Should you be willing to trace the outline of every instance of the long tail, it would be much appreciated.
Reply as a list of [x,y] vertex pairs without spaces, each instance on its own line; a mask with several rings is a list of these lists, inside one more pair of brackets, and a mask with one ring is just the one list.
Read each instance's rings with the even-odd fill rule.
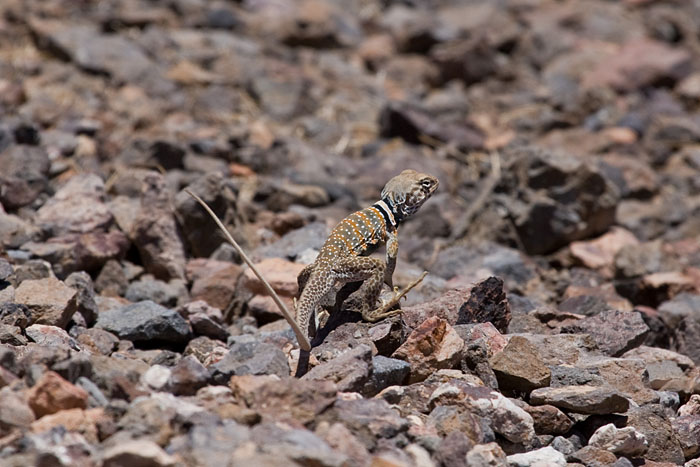
[[[268,282],[257,269],[243,250],[226,229],[222,222],[218,217],[203,200],[188,189],[184,190],[197,201],[209,214],[223,233],[228,241],[237,251],[243,260],[251,269],[264,285],[268,293],[276,304],[285,318],[292,328],[301,349],[307,351],[311,350],[311,346],[305,334],[295,320],[277,294]],[[308,316],[306,322],[308,328]]]

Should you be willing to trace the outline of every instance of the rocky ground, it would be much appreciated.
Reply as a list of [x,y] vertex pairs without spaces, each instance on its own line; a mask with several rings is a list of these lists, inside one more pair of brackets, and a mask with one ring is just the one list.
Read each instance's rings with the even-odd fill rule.
[[[700,5],[697,1],[403,0],[208,1],[204,0],[2,0],[0,8],[0,462],[4,466],[219,466],[234,465],[371,466],[700,465],[700,336]],[[438,176],[440,191],[402,228],[396,284],[407,284],[425,269],[430,273],[404,304],[404,315],[369,325],[349,313],[335,313],[310,357],[308,374],[294,378],[300,353],[291,331],[263,289],[184,188],[201,195],[223,219],[290,307],[296,292],[296,274],[312,260],[335,222],[376,199],[385,181],[408,167]]]

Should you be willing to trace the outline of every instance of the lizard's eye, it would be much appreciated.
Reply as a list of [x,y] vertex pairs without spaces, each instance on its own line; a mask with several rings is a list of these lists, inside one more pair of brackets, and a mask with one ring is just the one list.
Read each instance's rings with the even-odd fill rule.
[[425,179],[421,181],[421,185],[425,188],[430,188],[433,184],[433,182],[429,179]]

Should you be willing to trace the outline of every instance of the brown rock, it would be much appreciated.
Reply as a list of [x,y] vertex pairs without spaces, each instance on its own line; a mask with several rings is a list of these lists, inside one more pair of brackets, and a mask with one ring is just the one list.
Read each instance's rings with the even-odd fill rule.
[[502,352],[496,354],[488,360],[499,382],[499,389],[508,391],[527,392],[540,387],[548,386],[551,378],[551,371],[543,362],[536,348],[526,338],[513,335]]
[[50,415],[46,415],[35,421],[31,424],[31,428],[34,433],[39,433],[47,431],[58,426],[63,426],[66,430],[80,433],[89,443],[97,443],[100,441],[98,437],[98,424],[103,423],[107,418],[102,408],[96,408],[84,410],[79,408],[74,408],[60,411]]
[[77,306],[74,300],[78,292],[55,278],[47,278],[35,280],[24,280],[15,291],[15,298],[16,302],[27,306],[32,316],[32,323],[52,325],[63,328],[68,324],[72,316],[77,310]]
[[422,381],[435,371],[442,368],[451,368],[461,359],[464,342],[453,328],[444,320],[437,317],[433,317],[426,320],[410,334],[406,341],[393,353],[392,357],[407,361],[411,364],[411,372],[409,378],[410,383]]
[[534,426],[535,430],[538,435],[546,434],[551,435],[564,435],[573,427],[574,423],[569,417],[556,407],[552,405],[546,405],[533,406],[522,402],[518,403],[523,409],[531,415],[534,421]]
[[[301,271],[305,266],[301,264],[292,262],[279,258],[268,258],[255,265],[260,272],[268,281],[274,290],[282,296],[289,297],[294,297],[297,293],[297,277]],[[244,273],[242,280],[242,286],[257,295],[268,295],[264,286],[251,270],[247,269]]]
[[88,394],[85,390],[72,384],[64,379],[56,373],[51,371],[47,371],[28,392],[28,403],[38,418],[48,414],[52,414],[62,410],[77,408],[81,409],[85,409],[87,405]]
[[141,207],[129,234],[132,241],[138,248],[146,270],[158,278],[164,280],[185,278],[185,255],[183,243],[179,235],[174,216],[174,208],[165,180],[161,175],[150,172],[144,178],[141,199]]
[[687,415],[670,419],[675,434],[679,441],[684,454],[685,458],[691,458],[697,456],[700,451],[700,415]]

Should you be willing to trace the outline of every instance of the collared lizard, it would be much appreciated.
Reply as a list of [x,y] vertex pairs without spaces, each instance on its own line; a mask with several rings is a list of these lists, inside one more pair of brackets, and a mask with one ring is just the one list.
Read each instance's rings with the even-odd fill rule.
[[[401,222],[415,213],[432,195],[440,183],[435,177],[412,170],[405,170],[387,182],[381,194],[381,199],[372,205],[345,218],[335,227],[321,249],[315,261],[302,270],[298,277],[299,290],[296,305],[296,320],[300,329],[308,335],[315,335],[315,316],[323,306],[331,306],[335,301],[335,296],[346,283],[363,281],[358,291],[352,295],[347,308],[362,314],[363,319],[372,322],[402,312],[392,309],[407,292],[423,279],[425,274],[401,291],[393,287],[393,277],[398,251],[398,227]],[[394,297],[375,308],[380,295],[383,282],[394,289]],[[382,243],[386,243],[386,263],[380,259],[367,256]]]

